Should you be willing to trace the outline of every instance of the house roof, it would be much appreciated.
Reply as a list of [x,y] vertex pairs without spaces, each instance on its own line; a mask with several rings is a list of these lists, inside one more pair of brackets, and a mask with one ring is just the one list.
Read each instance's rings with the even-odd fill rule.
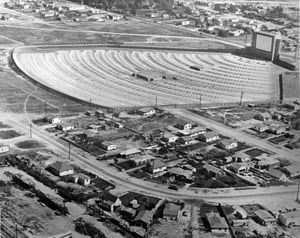
[[89,179],[91,178],[85,174],[81,173],[79,173],[75,175],[72,177],[77,177],[84,180]]
[[158,159],[154,160],[151,162],[151,165],[152,169],[156,169],[164,167],[166,167],[166,164],[160,160]]
[[249,165],[248,164],[243,162],[239,163],[235,162],[235,163],[230,164],[230,168],[231,167],[237,170],[241,168],[242,167],[248,167]]
[[260,210],[255,211],[254,214],[262,220],[267,221],[274,221],[276,220],[271,214],[269,211],[260,209]]
[[153,213],[151,211],[147,210],[141,210],[136,216],[134,220],[135,221],[142,221],[147,224],[150,224],[152,220],[153,216]]
[[73,168],[72,166],[66,163],[60,161],[56,161],[56,162],[49,165],[48,167],[53,168],[51,169],[55,170],[59,172],[62,172],[70,170],[74,169]]
[[177,216],[179,211],[180,211],[181,207],[180,206],[173,203],[167,203],[165,206],[163,213],[163,216]]
[[221,143],[225,146],[229,145],[237,141],[233,139],[223,138],[225,139],[222,139],[220,143]]
[[277,169],[270,168],[268,171],[268,174],[278,179],[279,179],[284,175],[285,175],[283,172]]
[[194,173],[190,170],[185,170],[181,168],[175,167],[168,169],[168,171],[169,173],[177,175],[187,177],[185,178],[190,178],[193,174]]
[[291,211],[283,213],[282,213],[279,215],[285,218],[285,219],[294,218],[299,218],[300,216],[300,210],[295,210],[297,211]]
[[167,139],[169,139],[173,137],[176,137],[177,139],[177,136],[173,134],[169,133],[165,133],[163,137]]
[[144,108],[140,108],[139,111],[143,113],[146,113],[151,111],[155,109],[151,107],[142,107]]
[[149,161],[155,159],[153,156],[146,154],[144,155],[138,155],[130,158],[130,160],[132,160],[136,162],[143,161]]
[[284,167],[285,171],[286,170],[291,174],[297,173],[300,172],[300,163],[296,163],[296,162],[292,164]]
[[104,191],[101,196],[99,197],[105,201],[109,201],[113,203],[115,203],[117,201],[118,197],[115,196],[108,192]]
[[128,155],[136,154],[141,152],[139,149],[135,148],[130,148],[132,149],[128,149],[126,150],[121,152],[120,154],[123,155],[127,156]]
[[228,226],[224,217],[221,217],[218,213],[212,212],[206,214],[207,219],[212,230],[213,229],[220,229],[218,228],[224,229],[228,228]]
[[115,144],[109,141],[103,141],[100,143],[104,146],[108,146],[107,147],[112,145],[116,145]]
[[218,133],[214,131],[209,131],[211,132],[208,132],[204,134],[202,134],[205,138],[209,138],[220,135]]
[[213,172],[217,174],[218,173],[222,170],[218,168],[209,164],[205,164],[204,166],[203,164],[203,168],[207,170],[209,172]]

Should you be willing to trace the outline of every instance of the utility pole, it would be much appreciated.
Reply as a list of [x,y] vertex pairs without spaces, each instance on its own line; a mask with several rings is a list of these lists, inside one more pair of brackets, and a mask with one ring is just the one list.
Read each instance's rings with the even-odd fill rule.
[[[15,238],[19,237],[18,236],[18,231],[17,222],[15,225]],[[0,238],[1,238],[1,237],[0,236]]]
[[299,194],[300,186],[300,182],[298,182],[298,186],[296,199],[297,203],[299,200],[298,198]]
[[298,50],[299,45],[297,44],[295,48],[294,60],[296,60],[297,56]]
[[69,141],[68,146],[69,144],[68,149],[69,147],[68,154],[68,158],[70,161],[71,157],[71,143]]
[[202,102],[202,95],[200,95],[199,102],[199,106],[200,110],[201,108],[202,104],[201,106]]
[[247,45],[247,40],[248,36],[246,32],[245,37],[244,47],[248,46]]
[[[32,124],[30,122],[30,138],[32,138]],[[0,236],[0,238],[1,238],[1,237]]]
[[0,238],[2,237],[2,202],[0,205]]
[[240,103],[238,104],[242,105],[243,96],[244,92],[242,90],[240,98]]
[[155,102],[156,108],[157,110],[158,105],[158,103],[157,105],[158,101],[157,94],[156,95]]

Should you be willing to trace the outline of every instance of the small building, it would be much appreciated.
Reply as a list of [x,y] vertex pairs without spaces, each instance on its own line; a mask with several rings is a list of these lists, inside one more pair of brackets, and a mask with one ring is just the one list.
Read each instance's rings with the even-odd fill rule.
[[224,171],[221,169],[207,163],[206,162],[203,166],[203,167],[210,175],[211,173],[213,177],[217,177],[224,174]]
[[153,221],[153,212],[148,210],[140,210],[136,216],[134,220],[134,224],[142,227],[146,230],[149,228]]
[[254,119],[262,121],[268,121],[272,120],[272,115],[268,112],[262,112],[264,113],[259,113],[255,115],[254,114]]
[[269,127],[269,131],[277,135],[282,134],[286,132],[286,126],[284,125],[273,125]]
[[284,173],[278,169],[271,168],[268,170],[268,174],[273,177],[279,181],[284,182],[288,181],[288,178],[285,173]]
[[115,208],[120,207],[122,203],[119,197],[115,196],[110,193],[105,191],[106,192],[103,192],[100,198],[100,206],[101,206],[105,209],[111,212],[114,212]]
[[239,173],[248,171],[250,168],[249,164],[244,162],[239,162],[241,163],[236,162],[231,164],[230,163],[229,168],[230,170],[236,173]]
[[95,116],[97,116],[99,118],[104,118],[105,116],[104,112],[101,110],[96,110],[95,112]]
[[229,227],[225,219],[225,218],[220,216],[219,213],[213,212],[211,212],[206,214],[206,217],[209,224],[210,230],[213,233],[229,233]]
[[10,147],[9,146],[4,144],[0,144],[0,154],[5,153],[10,151]]
[[158,159],[156,159],[152,161],[149,164],[149,171],[153,174],[165,171],[167,169],[167,165],[165,163]]
[[74,170],[72,166],[64,162],[58,161],[56,162],[51,164],[47,167],[48,171],[49,171],[55,175],[60,177],[73,174],[74,172]]
[[48,122],[52,124],[56,124],[61,123],[61,119],[58,117],[50,117],[49,119],[48,117]]
[[173,143],[176,142],[176,141],[178,138],[179,137],[170,133],[165,133],[162,138],[162,141],[169,143]]
[[132,149],[128,149],[126,150],[121,152],[120,154],[122,157],[129,158],[133,156],[141,154],[141,150],[140,150],[136,148],[130,148]]
[[254,213],[254,214],[257,219],[257,220],[261,225],[266,226],[271,226],[276,224],[276,220],[272,214],[269,211],[261,209],[260,210],[256,210]]
[[174,167],[169,169],[168,168],[168,173],[172,175],[174,175],[182,177],[186,179],[190,179],[193,175],[193,171],[192,170],[188,170],[176,167]]
[[287,173],[290,178],[293,178],[300,175],[300,163],[298,162],[296,162],[292,164],[287,166],[283,167],[283,171]]
[[236,152],[232,157],[235,161],[240,162],[245,162],[250,161],[251,158],[250,157],[247,153],[240,151]]
[[192,127],[193,126],[189,123],[177,123],[176,126],[178,129],[183,130],[190,130]]
[[280,162],[277,158],[264,154],[257,156],[253,159],[257,161],[257,165],[260,169],[269,168],[274,168],[279,167],[280,163]]
[[189,136],[183,136],[179,138],[178,141],[180,144],[186,145],[191,144],[195,142],[195,139],[193,137]]
[[178,218],[179,212],[181,208],[180,206],[173,203],[168,202],[165,206],[163,212],[163,218],[169,220],[177,220]]
[[135,162],[137,166],[142,166],[140,165],[146,164],[155,159],[153,156],[147,154],[145,155],[138,155],[130,158],[130,160]]
[[115,150],[117,148],[116,144],[114,144],[108,141],[104,141],[100,143],[100,147],[107,151]]
[[59,130],[66,132],[66,131],[70,131],[75,129],[75,126],[73,124],[69,123],[59,123],[61,124],[57,124],[56,128]]
[[236,140],[232,139],[229,139],[225,138],[221,140],[218,144],[219,147],[226,150],[231,150],[235,148],[237,148],[238,144]]
[[257,123],[253,125],[252,128],[253,129],[258,132],[261,133],[267,131],[269,128],[269,126],[265,124],[261,123]]
[[279,219],[280,223],[287,227],[294,226],[300,226],[300,210],[295,210],[297,211],[291,211],[279,214],[279,216],[278,221]]
[[140,108],[138,111],[138,112],[140,115],[148,117],[149,116],[153,116],[156,112],[154,108],[150,107],[142,107],[144,108]]
[[88,176],[82,173],[77,174],[73,175],[74,183],[77,183],[84,186],[88,186],[91,182],[91,178]]
[[199,135],[198,139],[201,141],[208,143],[209,142],[213,142],[220,139],[220,138],[219,134],[213,131],[209,131],[211,132],[208,132],[204,134]]

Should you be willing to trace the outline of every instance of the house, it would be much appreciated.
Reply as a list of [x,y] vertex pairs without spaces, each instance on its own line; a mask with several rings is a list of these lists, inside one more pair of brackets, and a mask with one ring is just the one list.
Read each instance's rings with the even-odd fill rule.
[[244,162],[239,162],[241,163],[236,162],[231,164],[230,163],[229,168],[230,170],[236,173],[239,173],[248,171],[250,168],[249,164]]
[[122,203],[119,197],[115,196],[110,193],[106,191],[102,193],[100,198],[102,199],[98,202],[100,202],[100,206],[101,206],[105,209],[111,212],[114,212],[115,208],[120,207]]
[[178,138],[179,137],[170,133],[165,133],[162,138],[162,141],[169,143],[174,143]]
[[286,126],[284,125],[272,125],[269,127],[269,131],[277,135],[282,134],[286,132]]
[[96,110],[95,112],[95,116],[97,116],[99,118],[104,118],[105,116],[104,112],[101,110]]
[[88,186],[91,182],[91,178],[88,176],[82,173],[77,174],[73,175],[74,183],[77,183],[84,186]]
[[188,130],[192,128],[192,125],[189,123],[177,123],[176,126],[178,129],[183,130]]
[[262,112],[264,113],[259,113],[255,115],[254,114],[254,119],[262,121],[270,121],[272,119],[272,115],[268,112]]
[[195,127],[191,129],[184,130],[180,130],[177,132],[179,136],[188,136],[195,137],[201,135],[199,134],[203,134],[206,133],[206,129],[202,127],[198,126],[196,127]]
[[212,165],[205,163],[203,166],[203,167],[210,175],[211,173],[213,177],[217,177],[223,174],[224,174],[223,170],[216,167]]
[[0,154],[5,153],[10,151],[10,147],[9,146],[4,144],[0,144]]
[[134,148],[130,148],[132,149],[128,149],[126,150],[121,152],[120,154],[122,157],[129,158],[136,155],[141,154],[141,150]]
[[134,220],[134,224],[138,226],[140,226],[147,230],[149,228],[153,221],[153,212],[148,210],[140,210],[136,216]]
[[204,134],[199,135],[198,139],[201,141],[206,142],[206,143],[215,141],[219,139],[220,139],[220,138],[219,134],[213,131],[209,131],[211,132],[208,132]]
[[48,117],[48,122],[52,124],[56,124],[61,123],[61,119],[58,117],[50,117],[49,119]]
[[224,217],[221,217],[218,213],[211,211],[213,212],[207,213],[206,212],[206,217],[209,224],[210,230],[213,233],[229,233],[229,227]]
[[131,158],[129,159],[135,162],[137,166],[142,166],[140,165],[146,164],[151,161],[155,159],[153,156],[147,154],[145,155],[138,155]]
[[226,150],[230,150],[236,148],[237,148],[238,144],[236,140],[232,139],[229,139],[225,138],[221,140],[218,144],[219,147]]
[[235,161],[239,162],[243,162],[250,161],[251,158],[250,157],[247,153],[240,151],[236,152],[232,157],[233,157]]
[[126,207],[122,205],[120,207],[120,214],[130,220],[132,220],[136,215],[137,211],[135,209],[128,207]]
[[163,212],[163,218],[169,220],[177,220],[178,218],[179,212],[181,209],[181,207],[180,206],[173,203],[168,202],[165,206]]
[[277,158],[270,156],[266,154],[262,154],[262,155],[257,156],[253,159],[256,161],[257,161],[257,166],[260,168],[258,169],[270,168],[274,168],[279,167],[280,163],[280,162]]
[[153,174],[165,171],[167,169],[167,165],[165,163],[158,159],[156,159],[152,161],[149,164],[149,171]]
[[168,168],[168,172],[169,174],[178,176],[183,177],[186,179],[190,179],[193,175],[193,171],[192,170],[188,170],[176,167],[174,167],[169,169]]
[[279,214],[278,221],[279,219],[280,223],[287,227],[294,226],[300,226],[300,210],[295,210],[297,211],[291,211]]
[[266,226],[271,226],[275,224],[276,224],[276,220],[272,214],[268,211],[267,210],[259,209],[254,212],[254,214],[257,219],[257,220],[261,225]]
[[63,176],[70,175],[74,173],[74,170],[72,166],[64,162],[58,161],[56,162],[51,164],[47,167],[48,171],[49,171],[55,175],[58,176],[62,177]]
[[287,166],[283,167],[283,171],[287,173],[290,178],[292,178],[300,175],[300,164],[298,161],[296,164],[296,162],[292,164]]
[[140,115],[148,117],[149,116],[153,116],[156,112],[154,108],[150,107],[142,107],[144,108],[140,108],[138,111],[138,112]]
[[69,123],[61,123],[59,124],[55,127],[59,130],[64,131],[64,132],[73,130],[75,127],[73,124]]
[[257,123],[253,125],[252,128],[253,129],[258,132],[260,133],[263,132],[267,131],[269,128],[269,126],[265,124],[261,123]]
[[268,170],[268,174],[278,180],[282,182],[284,182],[288,181],[288,178],[285,173],[284,173],[278,169],[271,168]]
[[187,145],[195,142],[195,139],[193,137],[189,136],[182,136],[184,137],[180,137],[178,140],[179,143],[185,145]]
[[117,148],[116,144],[114,144],[108,141],[103,141],[100,143],[100,147],[107,151],[115,150]]

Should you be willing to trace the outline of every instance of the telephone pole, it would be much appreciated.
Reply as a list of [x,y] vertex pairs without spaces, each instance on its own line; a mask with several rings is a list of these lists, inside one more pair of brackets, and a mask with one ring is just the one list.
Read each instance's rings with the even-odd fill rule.
[[69,141],[68,146],[68,158],[70,161],[71,157],[71,144]]
[[157,110],[158,104],[158,100],[157,95],[156,93],[155,104]]
[[199,102],[199,107],[201,110],[202,99],[202,95],[200,95]]
[[[30,135],[29,135],[31,139],[32,137],[32,124],[30,122]],[[1,237],[0,236],[0,238],[1,238]]]
[[299,194],[300,186],[300,182],[298,182],[298,186],[296,198],[297,203],[299,200],[298,198]]
[[244,92],[242,90],[240,98],[240,102],[239,105],[242,105],[242,103]]

